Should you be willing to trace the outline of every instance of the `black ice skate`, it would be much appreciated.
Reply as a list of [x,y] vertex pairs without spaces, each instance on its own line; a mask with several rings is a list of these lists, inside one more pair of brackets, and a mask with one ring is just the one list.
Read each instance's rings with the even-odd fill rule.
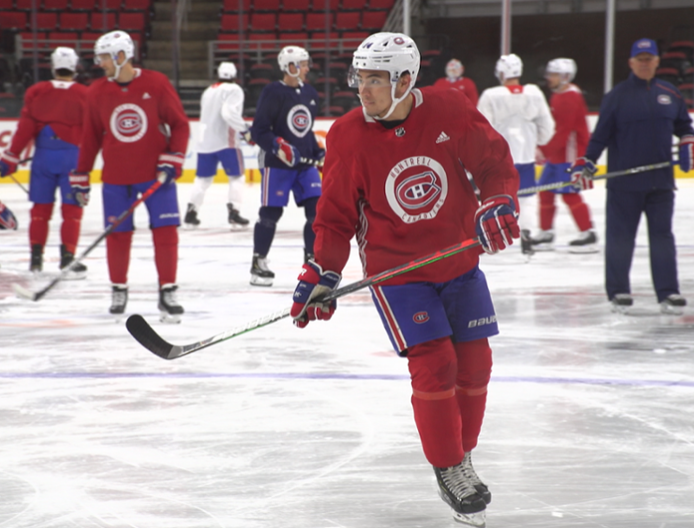
[[189,203],[187,206],[187,210],[184,219],[184,223],[185,227],[192,228],[199,226],[200,222],[197,216],[197,212],[195,209],[194,205]]
[[521,251],[523,255],[529,256],[533,255],[535,251],[534,251],[530,237],[530,230],[521,230],[521,235],[520,239],[521,243]]
[[552,230],[540,230],[536,237],[533,237],[529,240],[532,246],[535,251],[554,251],[554,234]]
[[264,286],[268,287],[272,285],[275,275],[268,267],[266,257],[255,254],[254,253],[252,263],[250,284],[257,286]]
[[670,294],[667,298],[663,300],[660,304],[661,313],[671,315],[682,315],[687,302],[685,298],[678,294]]
[[569,243],[569,252],[574,253],[594,253],[599,251],[597,244],[597,236],[593,230],[588,230],[580,233],[578,238]]
[[165,284],[160,287],[158,307],[160,311],[160,322],[167,323],[178,324],[181,320],[181,316],[184,312],[183,308],[177,301],[176,297],[177,285],[173,284]]
[[624,314],[628,313],[629,309],[633,304],[633,299],[631,295],[627,293],[619,293],[614,296],[611,300],[611,308],[613,312],[618,313]]
[[30,271],[37,273],[42,272],[43,258],[43,246],[38,244],[31,245],[31,250]]
[[465,468],[464,461],[457,465],[446,468],[434,468],[440,496],[453,510],[453,516],[456,521],[477,528],[484,528],[486,521],[485,511],[486,507],[485,501],[476,490]]
[[117,316],[123,315],[124,314],[128,299],[128,289],[127,285],[123,284],[112,284],[112,304],[109,310],[110,314]]
[[466,452],[462,463],[464,471],[470,482],[477,492],[482,498],[487,506],[491,501],[491,494],[488,489],[488,487],[484,484],[476,473],[471,461],[471,452]]
[[248,219],[244,218],[240,215],[240,211],[234,207],[232,203],[227,203],[228,213],[228,223],[235,227],[246,227],[249,223]]
[[60,248],[61,254],[60,269],[63,270],[69,266],[69,270],[63,279],[70,280],[86,279],[87,266],[79,262],[73,264],[74,258],[74,254],[68,251],[65,245],[61,245]]

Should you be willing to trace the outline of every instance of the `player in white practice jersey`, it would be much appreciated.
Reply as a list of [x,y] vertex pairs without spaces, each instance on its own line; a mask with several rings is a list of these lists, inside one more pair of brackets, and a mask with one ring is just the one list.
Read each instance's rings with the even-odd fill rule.
[[[490,123],[506,140],[510,148],[515,166],[520,176],[520,189],[535,186],[535,163],[537,146],[547,144],[554,134],[555,124],[545,97],[537,85],[533,84],[520,85],[520,79],[523,68],[522,60],[515,54],[501,56],[496,65],[495,74],[502,86],[486,89],[481,95],[477,109],[487,118]],[[535,195],[520,197],[520,209],[519,222],[521,230],[521,247],[524,254],[532,254],[530,234],[536,209]]]
[[217,167],[220,161],[229,179],[228,198],[228,222],[233,226],[247,226],[250,222],[240,215],[239,208],[242,201],[244,168],[243,155],[240,149],[240,136],[248,133],[248,127],[242,116],[244,100],[244,92],[235,82],[237,71],[235,65],[230,62],[221,62],[218,68],[218,81],[207,88],[202,94],[199,138],[197,146],[198,157],[196,177],[184,220],[185,226],[194,227],[201,223],[197,215],[205,194],[217,172]]

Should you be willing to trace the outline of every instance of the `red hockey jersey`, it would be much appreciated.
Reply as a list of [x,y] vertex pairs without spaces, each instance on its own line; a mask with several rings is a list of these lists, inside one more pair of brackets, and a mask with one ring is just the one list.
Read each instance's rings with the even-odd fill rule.
[[433,85],[435,88],[446,89],[452,89],[459,90],[466,94],[475,107],[478,104],[479,96],[477,88],[474,81],[466,77],[462,77],[452,82],[446,77],[437,80]]
[[133,184],[153,180],[156,176],[156,168],[159,155],[166,152],[186,153],[189,137],[189,124],[178,95],[165,75],[151,70],[136,69],[136,76],[129,84],[122,85],[104,78],[98,79],[89,87],[83,129],[83,138],[77,168],[77,172],[90,172],[100,148],[104,161],[102,181],[113,184]]
[[[414,103],[408,118],[400,125],[390,129],[356,109],[335,121],[328,134],[322,194],[313,226],[317,237],[314,247],[316,261],[325,269],[341,272],[349,256],[351,238],[356,234],[365,275],[372,275],[475,237],[474,215],[479,203],[464,170],[470,171],[483,199],[500,194],[511,195],[516,202],[519,179],[506,142],[460,91],[440,90],[431,87],[413,90]],[[481,249],[475,248],[392,279],[388,284],[399,284],[418,281],[443,282],[463,274],[477,265]]]
[[584,156],[590,137],[586,119],[587,113],[587,107],[581,92],[577,86],[570,84],[566,91],[559,93],[553,93],[550,99],[550,104],[552,115],[555,121],[555,134],[549,142],[540,148],[547,161],[551,163],[572,163],[578,158]]
[[87,90],[86,86],[70,81],[51,80],[37,83],[28,88],[24,97],[24,105],[21,112],[17,130],[13,137],[9,150],[18,156],[31,140],[35,138],[45,126],[50,126],[58,138],[66,142],[79,146],[81,137],[84,104]]

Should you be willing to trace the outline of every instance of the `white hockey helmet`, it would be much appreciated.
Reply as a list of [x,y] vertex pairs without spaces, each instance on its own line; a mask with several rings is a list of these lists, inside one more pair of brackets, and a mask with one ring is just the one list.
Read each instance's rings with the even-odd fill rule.
[[237,69],[233,62],[221,62],[218,67],[217,73],[218,73],[218,79],[231,80],[237,77]]
[[561,84],[565,84],[571,82],[575,77],[577,70],[577,66],[574,60],[569,58],[557,58],[550,61],[547,65],[545,73],[555,73],[561,75]]
[[446,76],[452,79],[456,79],[462,76],[464,71],[464,67],[460,61],[456,59],[451,59],[446,66]]
[[[100,64],[99,54],[108,54],[112,59],[116,68],[115,74],[112,79],[118,78],[121,68],[126,62],[134,57],[134,44],[131,37],[125,31],[117,30],[102,35],[96,42],[94,48],[95,57],[94,59],[96,64]],[[125,60],[122,64],[118,64],[118,54],[122,51],[125,56]]]
[[511,54],[507,55],[502,55],[498,60],[495,67],[495,77],[502,83],[506,80],[513,78],[518,78],[522,75],[523,67],[522,61],[516,54]]
[[[293,77],[298,77],[299,75],[300,62],[305,61],[310,61],[310,56],[307,50],[298,46],[285,46],[279,53],[277,58],[279,67],[281,71]],[[293,63],[297,71],[293,73],[290,72],[289,67]]]
[[[386,119],[391,115],[398,103],[405,99],[415,85],[420,67],[420,54],[416,44],[409,36],[401,33],[380,32],[367,37],[353,53],[352,70],[350,77],[350,83],[351,87],[357,87],[356,74],[357,70],[378,70],[388,72],[390,77],[392,104],[386,115],[379,119]],[[410,73],[410,82],[404,94],[399,98],[395,97],[397,82],[404,73]]]
[[67,47],[57,47],[51,55],[51,65],[53,74],[55,77],[57,69],[65,69],[75,73],[77,70],[77,66],[80,59],[74,49]]

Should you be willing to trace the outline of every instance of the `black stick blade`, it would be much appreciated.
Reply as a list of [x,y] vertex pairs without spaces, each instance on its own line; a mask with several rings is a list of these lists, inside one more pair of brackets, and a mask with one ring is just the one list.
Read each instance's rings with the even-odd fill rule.
[[164,359],[173,359],[177,356],[172,356],[172,352],[175,347],[166,341],[160,336],[156,332],[141,315],[135,314],[129,317],[126,322],[126,327],[132,336],[143,346],[156,355]]

